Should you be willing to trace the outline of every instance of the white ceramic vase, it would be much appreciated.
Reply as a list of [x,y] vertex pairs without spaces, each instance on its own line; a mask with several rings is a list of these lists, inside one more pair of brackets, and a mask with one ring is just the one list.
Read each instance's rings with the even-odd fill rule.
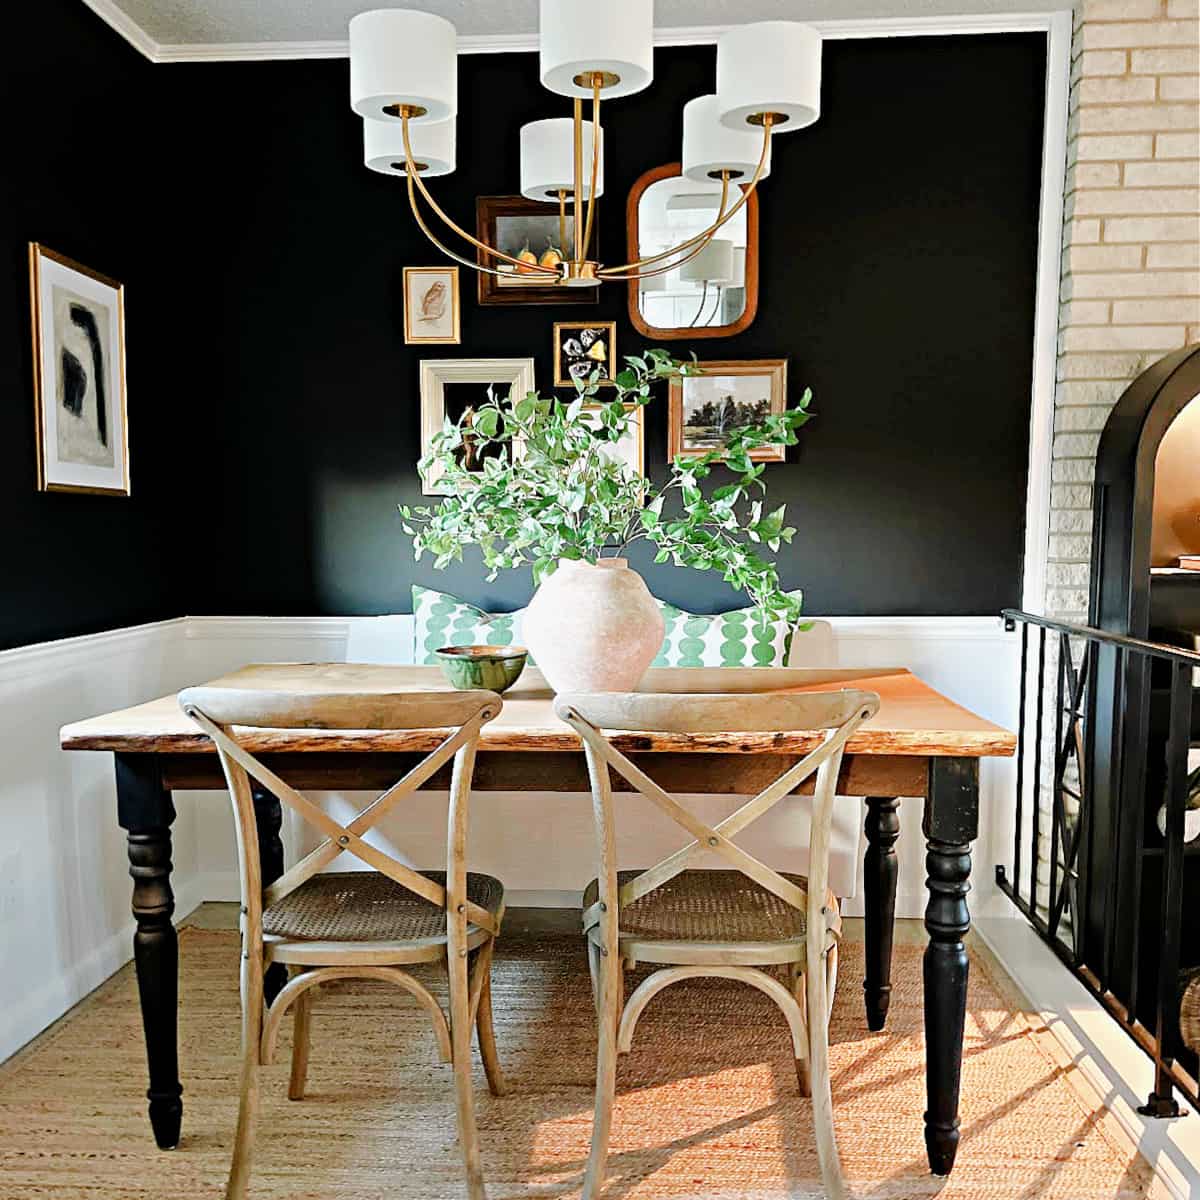
[[592,691],[633,691],[661,647],[665,625],[660,609],[640,576],[629,568],[626,558],[607,558],[593,564],[564,559],[537,589],[523,618],[523,637],[539,669],[555,692]]

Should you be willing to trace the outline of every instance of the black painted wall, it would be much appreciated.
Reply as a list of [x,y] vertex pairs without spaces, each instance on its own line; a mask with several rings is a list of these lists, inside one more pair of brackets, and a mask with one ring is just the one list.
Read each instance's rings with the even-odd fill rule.
[[[10,265],[0,336],[10,340],[0,487],[19,547],[1,629],[10,643],[178,612],[293,614],[406,611],[411,581],[434,584],[498,609],[526,602],[529,577],[516,573],[485,585],[475,562],[441,574],[412,561],[394,506],[418,500],[419,358],[535,355],[540,386],[551,385],[551,326],[555,319],[617,318],[622,353],[641,347],[625,318],[625,291],[608,285],[595,306],[480,308],[465,270],[461,347],[404,346],[400,269],[439,262],[409,217],[403,184],[362,166],[360,121],[349,111],[346,62],[147,65],[73,0],[49,0],[56,38],[16,38],[4,128],[18,139],[22,170],[5,176],[0,224]],[[785,585],[806,589],[808,612],[838,614],[989,614],[1019,598],[1029,411],[1044,49],[1041,35],[827,42],[822,120],[808,130],[779,137],[763,194],[760,316],[739,338],[695,342],[700,358],[789,357],[792,388],[813,387],[817,412],[791,462],[767,469],[770,489],[802,531],[781,565]],[[128,281],[133,501],[33,495],[24,244],[34,236]],[[569,110],[537,84],[535,54],[463,58],[460,69],[459,171],[430,185],[454,218],[473,228],[475,196],[515,189],[520,124]],[[624,257],[624,197],[642,170],[678,158],[682,103],[713,88],[713,48],[658,50],[654,87],[608,108],[609,162],[600,223],[601,257]],[[717,577],[650,567],[645,574],[655,594],[701,611],[736,601]],[[13,99],[59,73],[73,77],[48,115]],[[652,475],[665,469],[665,397],[651,408],[646,448]],[[99,132],[106,105],[126,121],[119,173]],[[50,45],[49,61],[28,62],[28,47]],[[32,110],[42,135],[20,124]],[[82,88],[88,119],[71,102]]]
[[[160,177],[146,153],[147,98],[155,69],[78,0],[41,0],[6,13],[7,35],[0,53],[0,426],[0,529],[3,533],[3,565],[0,569],[0,648],[177,615],[182,609],[167,566],[163,458],[178,453],[171,412],[163,408],[157,359],[162,325],[157,308],[160,289],[154,264],[158,227],[152,190]],[[36,492],[28,242],[35,240],[126,283],[129,371],[129,409],[133,495],[126,498]]]
[[[786,502],[800,535],[782,565],[785,585],[806,588],[808,611],[839,614],[984,614],[1018,601],[1027,453],[1045,39],[1019,36],[827,42],[822,119],[811,129],[777,138],[772,176],[762,188],[762,301],[755,325],[736,339],[695,342],[701,358],[789,357],[792,388],[812,387],[819,417],[807,427],[795,461],[767,469],[771,494]],[[531,582],[517,573],[485,585],[476,559],[443,574],[414,562],[394,515],[397,502],[417,501],[418,362],[421,357],[535,354],[540,387],[551,386],[551,327],[554,319],[617,318],[619,351],[640,347],[625,318],[625,292],[608,285],[594,307],[480,308],[465,270],[461,347],[405,347],[402,334],[401,267],[439,262],[409,216],[403,184],[362,167],[359,122],[348,109],[345,62],[168,67],[176,113],[188,111],[189,181],[204,214],[189,231],[208,277],[194,331],[213,350],[194,359],[214,437],[205,457],[224,475],[223,527],[235,541],[185,588],[189,612],[365,613],[407,610],[411,581],[431,583],[501,609],[526,602]],[[520,124],[568,110],[536,82],[536,55],[468,56],[461,61],[458,172],[430,184],[454,218],[473,229],[475,196],[515,189]],[[713,87],[714,49],[659,50],[653,88],[610,106],[605,120],[610,149],[600,231],[602,257],[623,260],[625,196],[642,170],[678,157],[682,104]],[[650,566],[647,578],[656,595],[702,610],[728,605],[735,599],[717,577]],[[664,469],[666,398],[650,411],[647,448],[653,472]]]

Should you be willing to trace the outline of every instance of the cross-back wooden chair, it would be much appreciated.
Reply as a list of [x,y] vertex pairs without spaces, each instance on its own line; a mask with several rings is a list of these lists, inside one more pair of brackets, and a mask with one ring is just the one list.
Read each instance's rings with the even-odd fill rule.
[[[494,1041],[490,992],[490,961],[504,911],[504,886],[494,877],[465,871],[469,798],[479,729],[501,711],[501,697],[489,691],[307,694],[198,686],[179,693],[180,706],[216,743],[235,815],[241,894],[242,1061],[239,1114],[226,1200],[241,1200],[246,1191],[254,1138],[260,1067],[273,1063],[280,1024],[289,1007],[296,1010],[289,1098],[303,1098],[309,1050],[311,989],[323,982],[353,977],[391,982],[413,995],[429,1013],[442,1060],[453,1063],[460,1138],[471,1200],[483,1200],[484,1191],[473,1105],[470,1057],[471,1025],[478,1025],[480,1052],[492,1093],[505,1090]],[[244,748],[234,727],[446,731],[445,741],[345,825],[290,786]],[[446,872],[416,871],[365,840],[368,831],[452,759]],[[265,890],[262,886],[251,776],[324,836],[324,840]],[[411,963],[444,962],[449,978],[449,1018],[430,991],[403,968]],[[264,1013],[264,972],[271,963],[288,964],[294,973]],[[324,873],[323,868],[345,852],[358,857],[374,870]]]
[[[812,1097],[818,1151],[827,1197],[838,1200],[845,1196],[833,1127],[827,1031],[841,918],[828,884],[832,808],[843,751],[854,731],[877,711],[880,699],[872,693],[849,690],[808,694],[704,695],[636,693],[563,694],[556,700],[556,713],[582,736],[590,774],[598,859],[598,874],[585,891],[583,920],[596,994],[599,1026],[595,1119],[582,1197],[593,1200],[602,1188],[615,1093],[617,1055],[630,1051],[636,1023],[649,1001],[663,988],[682,979],[713,975],[752,984],[775,1001],[788,1021],[801,1093]],[[605,730],[668,733],[761,733],[820,730],[819,745],[761,792],[714,826],[700,819],[614,746]],[[777,872],[735,844],[733,837],[815,774],[809,877]],[[691,835],[691,842],[646,870],[618,871],[610,768]],[[625,1001],[623,972],[641,962],[661,964]],[[733,870],[687,869],[705,852],[722,857]],[[771,970],[782,969],[783,982]]]

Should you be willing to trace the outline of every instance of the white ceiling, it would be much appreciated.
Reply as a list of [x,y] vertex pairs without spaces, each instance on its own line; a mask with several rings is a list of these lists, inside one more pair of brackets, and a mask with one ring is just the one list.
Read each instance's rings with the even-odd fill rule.
[[[440,14],[454,22],[462,38],[480,43],[478,49],[516,48],[536,35],[538,0],[409,0],[402,4],[388,4],[386,0],[82,0],[153,58],[174,47],[237,48],[253,58],[255,49],[326,45],[329,52],[343,52],[348,20],[359,11],[380,7],[416,8]],[[839,24],[866,19],[916,19],[948,16],[1043,12],[1069,7],[1069,0],[655,0],[655,26],[671,40],[671,32],[775,18],[814,20]],[[596,0],[597,19],[603,19],[605,0]]]

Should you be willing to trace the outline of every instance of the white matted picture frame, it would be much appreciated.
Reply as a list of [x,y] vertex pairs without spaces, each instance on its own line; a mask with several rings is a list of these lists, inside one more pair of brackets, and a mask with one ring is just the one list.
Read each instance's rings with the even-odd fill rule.
[[128,496],[130,492],[127,415],[123,285],[35,242],[29,245],[37,471],[38,490]]
[[459,268],[455,266],[403,267],[404,319],[405,344],[460,344],[460,307]]
[[[447,418],[457,421],[466,409],[486,400],[489,387],[497,400],[503,400],[510,391],[520,397],[535,390],[533,357],[523,358],[430,359],[420,362],[421,458],[429,453],[435,435],[441,432]],[[440,472],[432,471],[422,482],[422,492],[427,495],[448,495],[440,483]]]

